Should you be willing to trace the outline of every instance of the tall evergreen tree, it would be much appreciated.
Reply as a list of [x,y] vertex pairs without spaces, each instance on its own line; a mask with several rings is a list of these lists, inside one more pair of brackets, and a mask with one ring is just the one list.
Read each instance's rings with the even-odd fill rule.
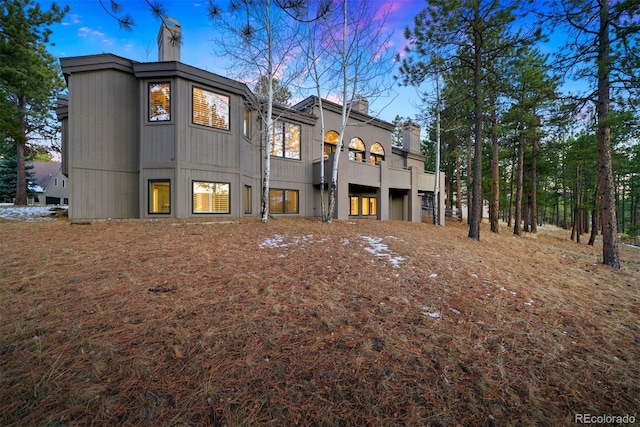
[[[405,29],[405,37],[410,40],[407,57],[403,61],[400,71],[411,83],[418,84],[422,82],[433,64],[429,64],[431,52],[436,51],[444,62],[442,67],[455,66],[467,67],[473,71],[473,82],[471,88],[474,99],[474,122],[473,141],[474,145],[472,197],[469,218],[469,238],[480,240],[480,224],[482,217],[483,198],[482,193],[482,153],[485,107],[486,64],[515,46],[533,41],[539,34],[527,35],[519,33],[511,34],[508,27],[515,21],[520,2],[516,0],[508,2],[502,2],[483,0],[435,0],[429,2],[429,7],[418,14],[414,21],[414,29]],[[500,40],[499,44],[489,43],[489,39]]]
[[[15,151],[12,153],[6,153],[0,160],[0,202],[13,202],[16,196],[17,182],[17,157]],[[25,178],[24,191],[27,197],[35,195],[33,189],[33,166],[27,163],[25,165]]]
[[27,204],[27,176],[25,170],[25,151],[30,140],[51,132],[56,126],[53,113],[57,96],[63,90],[64,86],[56,59],[46,50],[51,32],[50,26],[61,21],[69,7],[60,8],[55,2],[51,4],[49,10],[43,10],[40,4],[30,0],[7,0],[2,3],[0,13],[0,137],[15,147],[16,159],[16,205],[23,205]]
[[622,99],[631,104],[636,101],[640,83],[640,26],[637,17],[640,13],[640,3],[636,0],[624,0],[613,2],[598,0],[558,0],[552,2],[552,16],[558,23],[563,24],[568,36],[569,43],[558,57],[558,65],[576,79],[587,79],[596,90],[585,97],[595,104],[597,128],[596,136],[598,156],[597,167],[599,174],[599,181],[598,185],[603,243],[603,263],[616,269],[620,268],[617,234],[617,221],[615,201],[615,184],[613,178],[611,140],[611,105],[615,98]]

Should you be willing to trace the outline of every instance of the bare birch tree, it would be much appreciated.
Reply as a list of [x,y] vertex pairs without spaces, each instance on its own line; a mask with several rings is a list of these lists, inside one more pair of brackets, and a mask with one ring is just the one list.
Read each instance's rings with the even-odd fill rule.
[[[330,223],[335,215],[338,174],[338,167],[346,129],[348,125],[354,102],[360,98],[365,98],[371,103],[377,98],[387,93],[391,86],[391,71],[393,67],[393,53],[390,48],[390,35],[385,26],[388,9],[377,9],[378,3],[361,0],[343,0],[340,14],[336,9],[326,16],[323,29],[314,35],[317,39],[321,35],[325,47],[321,57],[315,58],[327,72],[322,74],[316,70],[316,77],[324,76],[315,81],[318,94],[337,94],[342,100],[341,119],[338,142],[331,167],[331,176],[329,186],[329,205],[325,220]],[[320,104],[321,115],[322,117],[322,104]]]
[[302,68],[301,62],[297,60],[300,49],[299,37],[300,31],[300,22],[295,18],[301,14],[306,2],[300,1],[242,0],[229,2],[229,9],[226,14],[219,5],[210,0],[208,8],[210,19],[221,27],[220,36],[215,40],[217,48],[215,52],[231,62],[230,73],[245,82],[255,84],[260,81],[266,86],[266,99],[256,100],[257,108],[264,126],[263,169],[261,207],[261,218],[263,223],[267,223],[269,212],[272,138],[274,131],[274,126],[277,120],[274,116],[275,80],[280,86],[287,87],[289,83],[300,75]]

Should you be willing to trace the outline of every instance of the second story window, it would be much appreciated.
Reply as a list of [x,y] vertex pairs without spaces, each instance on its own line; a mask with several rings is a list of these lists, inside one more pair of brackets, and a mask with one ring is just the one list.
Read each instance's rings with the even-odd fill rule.
[[301,126],[299,125],[280,121],[274,122],[274,127],[272,140],[271,155],[277,157],[300,160],[300,140]]
[[351,139],[349,146],[349,159],[353,161],[364,162],[365,150],[365,145],[361,139],[356,137]]
[[336,152],[339,139],[339,134],[332,130],[325,133],[324,139],[324,155],[326,156],[331,153]]
[[222,95],[199,88],[193,86],[193,123],[196,124],[225,130],[229,130],[229,122],[230,100],[228,96]]
[[384,160],[384,154],[385,154],[383,146],[379,143],[377,142],[373,144],[372,145],[370,151],[370,163],[373,165],[378,164],[382,161]]
[[148,86],[149,102],[148,121],[171,121],[171,104],[170,96],[171,88],[169,82],[150,82]]

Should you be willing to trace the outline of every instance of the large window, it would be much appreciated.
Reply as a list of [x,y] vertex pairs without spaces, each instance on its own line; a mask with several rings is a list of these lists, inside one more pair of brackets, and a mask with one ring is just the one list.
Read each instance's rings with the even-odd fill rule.
[[378,164],[382,161],[384,160],[384,154],[385,154],[383,146],[379,143],[377,142],[373,144],[372,145],[370,151],[370,163],[373,164]]
[[272,140],[271,156],[300,160],[300,137],[301,129],[300,125],[280,121],[274,122],[274,128]]
[[377,216],[377,201],[376,197],[366,196],[349,196],[349,216]]
[[200,214],[213,213],[222,214],[226,214],[230,212],[229,194],[230,184],[226,183],[221,183],[194,181],[193,184],[193,213]]
[[360,162],[364,162],[365,154],[365,146],[362,140],[356,137],[357,138],[352,138],[349,144],[349,159],[355,161]]
[[229,121],[230,101],[229,97],[208,91],[197,87],[193,87],[193,123],[225,130],[229,130]]
[[149,180],[149,188],[148,211],[151,214],[170,214],[170,201],[171,197],[170,192],[170,180]]
[[299,213],[299,194],[298,190],[270,189],[270,204],[269,209],[270,213],[275,213],[290,214]]
[[324,155],[327,155],[331,153],[336,152],[339,139],[339,134],[332,130],[326,133],[324,137]]
[[170,98],[171,86],[169,82],[150,82],[148,85],[149,103],[148,121],[171,121],[171,100]]

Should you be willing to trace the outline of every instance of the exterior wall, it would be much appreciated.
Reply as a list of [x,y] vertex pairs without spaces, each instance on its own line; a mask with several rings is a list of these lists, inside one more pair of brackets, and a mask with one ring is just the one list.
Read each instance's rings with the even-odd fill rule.
[[[260,215],[265,133],[257,110],[251,113],[251,136],[244,135],[244,107],[253,104],[254,96],[244,84],[176,62],[137,63],[111,55],[62,59],[69,90],[69,101],[59,106],[58,118],[63,122],[64,163],[73,183],[69,188],[71,203],[69,213],[71,219],[113,218],[206,217]],[[338,219],[349,219],[349,196],[376,197],[376,218],[383,220],[399,217],[418,222],[421,218],[420,192],[433,190],[433,183],[423,171],[424,158],[414,151],[391,146],[392,124],[353,111],[345,131],[344,148],[340,155],[336,213]],[[317,107],[313,97],[293,108],[276,107],[280,120],[300,125],[300,159],[271,157],[270,187],[274,189],[298,190],[298,216],[320,216],[318,161],[323,157]],[[226,96],[230,103],[228,130],[193,124],[192,90],[194,86]],[[193,181],[229,183],[229,212],[224,214],[193,214]],[[170,104],[171,116],[170,121],[149,121],[149,82],[169,82],[171,86]],[[149,210],[149,180],[168,180],[170,184],[170,213],[152,215]],[[340,106],[327,102],[325,106],[325,131],[340,131]],[[349,160],[349,140],[359,137],[365,145],[364,163]],[[376,142],[384,146],[385,160],[375,166],[369,163],[371,146]],[[245,205],[245,186],[251,187],[250,214]],[[330,181],[333,153],[325,170],[326,181]]]
[[[254,152],[243,136],[241,119],[244,103],[240,96],[220,90],[212,85],[197,84],[182,78],[165,79],[160,77],[151,79],[140,79],[140,98],[143,99],[140,115],[142,119],[141,144],[141,212],[141,217],[157,217],[159,214],[150,214],[148,208],[148,179],[171,179],[171,213],[165,216],[179,217],[202,216],[218,216],[226,214],[194,214],[192,203],[192,181],[199,181],[230,183],[230,213],[225,215],[240,216],[245,211],[241,205],[243,188],[240,177],[240,159],[247,150],[249,158]],[[193,86],[228,96],[230,101],[230,130],[224,130],[197,125],[192,122],[192,94]],[[169,81],[171,85],[171,120],[166,122],[149,122],[148,117],[148,83],[154,81]]]
[[74,73],[68,77],[69,103],[67,154],[69,177],[77,182],[70,186],[70,198],[73,202],[69,208],[69,218],[74,219],[107,218],[129,218],[138,216],[138,194],[137,190],[139,154],[138,143],[139,134],[138,111],[138,85],[135,77],[129,73],[114,69],[106,69]]

